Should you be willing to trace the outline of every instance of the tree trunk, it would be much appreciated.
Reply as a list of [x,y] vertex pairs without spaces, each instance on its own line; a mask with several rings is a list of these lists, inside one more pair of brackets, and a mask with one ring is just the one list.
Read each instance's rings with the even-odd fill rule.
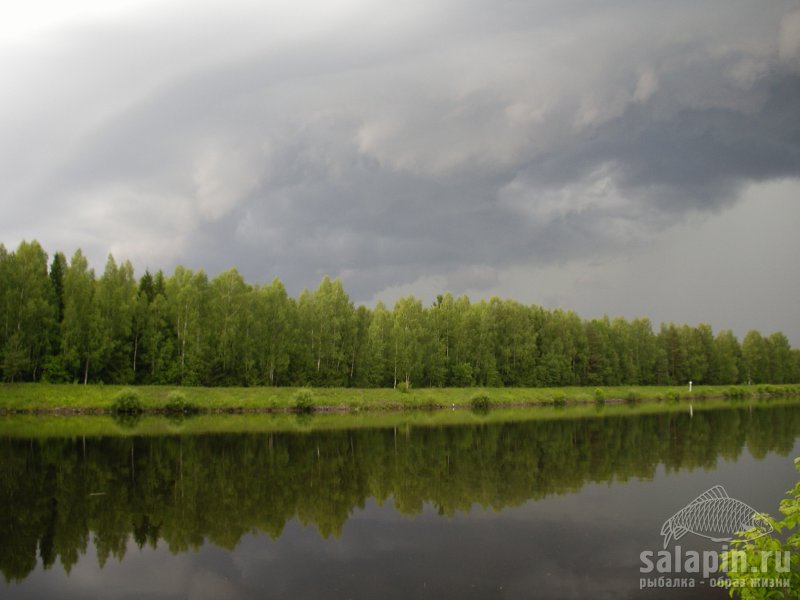
[[138,340],[138,334],[137,334],[134,339],[133,365],[133,370],[134,376],[134,380],[135,378],[137,363]]
[[89,362],[89,358],[87,357],[85,365],[84,378],[84,385],[87,385],[88,381]]
[[394,379],[393,388],[395,388],[396,390],[397,384],[397,352],[398,354],[397,342],[395,343],[394,364]]

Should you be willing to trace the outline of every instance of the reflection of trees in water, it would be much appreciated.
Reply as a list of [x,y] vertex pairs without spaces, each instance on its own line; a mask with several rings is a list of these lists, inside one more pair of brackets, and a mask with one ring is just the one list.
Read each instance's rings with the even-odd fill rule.
[[68,571],[85,551],[92,531],[101,567],[110,556],[122,558],[131,537],[140,547],[163,539],[173,552],[196,548],[206,539],[231,549],[244,533],[256,529],[277,538],[292,517],[315,525],[323,536],[338,535],[352,510],[373,496],[380,502],[391,497],[398,511],[417,514],[428,501],[446,516],[475,504],[498,509],[549,495],[573,491],[590,482],[652,477],[658,463],[670,470],[713,467],[719,457],[736,458],[745,447],[758,459],[771,451],[787,455],[800,431],[800,407],[782,406],[732,409],[679,414],[573,419],[433,428],[398,428],[310,433],[213,435],[176,437],[3,440],[0,456],[0,540],[0,567],[6,579],[22,579],[36,567],[37,553],[46,568],[59,559]]

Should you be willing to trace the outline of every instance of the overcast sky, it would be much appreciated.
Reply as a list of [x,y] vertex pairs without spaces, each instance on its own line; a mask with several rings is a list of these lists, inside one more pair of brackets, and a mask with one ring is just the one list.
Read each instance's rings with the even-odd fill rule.
[[576,310],[583,316],[649,316],[653,321],[708,322],[716,329],[785,331],[796,348],[800,342],[800,1],[651,1],[420,0],[196,1],[27,0],[0,4],[0,239],[8,248],[36,237],[50,253],[82,248],[99,272],[108,253],[132,261],[138,273],[182,264],[214,274],[234,265],[254,284],[280,276],[292,294],[316,286],[323,275],[340,276],[354,301],[370,304],[411,292],[428,302],[442,290],[477,298],[498,295],[530,303]]

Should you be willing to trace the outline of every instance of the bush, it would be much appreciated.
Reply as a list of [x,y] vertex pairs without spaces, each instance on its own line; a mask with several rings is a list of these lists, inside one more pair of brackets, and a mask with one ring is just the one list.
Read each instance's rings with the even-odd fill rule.
[[470,400],[470,404],[473,410],[486,412],[490,409],[491,403],[489,397],[485,394],[479,394],[474,396]]
[[600,388],[596,388],[594,392],[594,398],[596,402],[600,403],[605,402],[606,398],[606,395],[604,391]]
[[293,398],[295,411],[301,413],[309,413],[314,412],[315,408],[312,390],[305,388],[301,388],[294,393]]
[[679,392],[678,392],[674,390],[668,390],[665,395],[667,400],[672,402],[676,402],[680,400],[681,397]]
[[111,409],[112,413],[116,414],[133,415],[139,414],[143,412],[143,406],[138,392],[129,388],[121,390],[114,398]]
[[566,393],[560,392],[553,395],[552,399],[553,405],[561,407],[566,406],[567,402]]
[[404,381],[400,381],[402,382],[398,383],[396,388],[399,392],[404,393],[409,393],[411,389],[411,385],[410,382]]
[[184,415],[191,414],[195,414],[199,412],[199,408],[191,402],[187,401],[184,393],[179,391],[171,391],[167,396],[167,402],[164,408],[164,413],[173,415],[178,414]]
[[[787,493],[789,497],[780,501],[779,511],[785,516],[780,520],[765,514],[758,514],[754,519],[758,526],[745,532],[738,532],[736,538],[730,542],[731,549],[722,554],[722,571],[732,584],[738,581],[744,583],[729,588],[729,592],[732,597],[737,596],[745,600],[768,598],[797,598],[796,590],[800,589],[800,533],[797,529],[800,522],[800,480]],[[772,579],[789,580],[789,586],[785,588],[788,592],[767,595],[765,588],[759,586],[758,582]],[[795,458],[795,466],[800,472],[800,458]],[[764,529],[767,524],[771,529],[765,534]],[[783,561],[779,566],[777,557],[782,557]]]

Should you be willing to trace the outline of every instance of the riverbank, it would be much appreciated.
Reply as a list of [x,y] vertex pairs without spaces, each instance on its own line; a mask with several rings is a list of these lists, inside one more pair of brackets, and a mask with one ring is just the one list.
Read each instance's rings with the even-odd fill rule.
[[800,396],[800,385],[695,386],[690,393],[687,387],[665,386],[574,387],[554,388],[426,388],[405,390],[391,389],[226,387],[133,386],[24,383],[0,385],[0,414],[100,414],[113,412],[119,398],[128,394],[136,399],[137,408],[146,413],[181,412],[233,413],[238,412],[344,412],[468,408],[488,409],[505,407],[556,406],[567,404],[652,402],[686,400],[762,398]]
[[684,414],[690,417],[707,412],[746,409],[750,411],[800,405],[800,396],[782,398],[738,400],[717,399],[627,403],[573,403],[565,405],[539,405],[534,407],[500,408],[484,411],[451,409],[447,410],[428,410],[323,412],[300,414],[286,411],[237,413],[207,412],[190,416],[157,414],[127,415],[72,413],[36,413],[10,414],[0,417],[0,438],[71,438],[86,436],[125,437],[145,437],[169,435],[296,433],[392,428],[404,436],[417,429],[472,425],[504,424],[517,422],[631,417],[635,416]]

